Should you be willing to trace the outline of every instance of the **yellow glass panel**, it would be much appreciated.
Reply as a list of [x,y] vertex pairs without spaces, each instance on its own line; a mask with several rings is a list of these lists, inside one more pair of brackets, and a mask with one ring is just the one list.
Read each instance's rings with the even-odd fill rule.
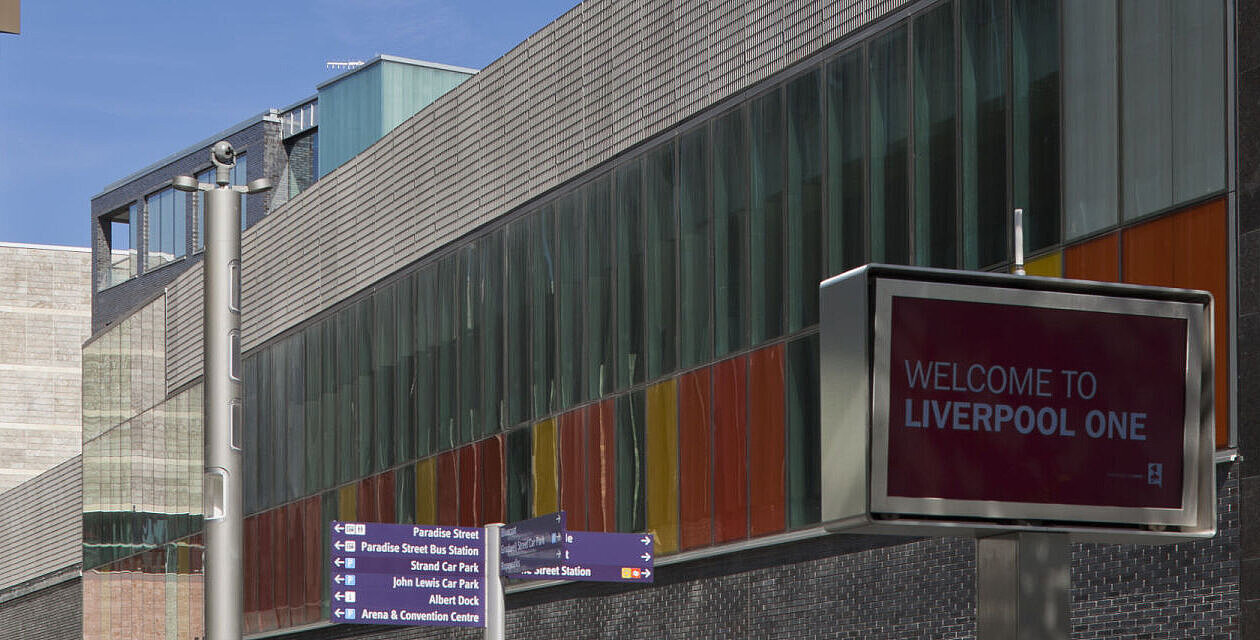
[[357,496],[356,485],[349,485],[338,490],[338,519],[342,521],[355,521],[357,516]]
[[679,505],[678,492],[679,480],[678,457],[677,402],[677,381],[672,379],[648,388],[646,392],[646,409],[647,419],[645,427],[646,453],[646,514],[648,531],[655,535],[657,554],[677,551],[679,543]]
[[1034,258],[1026,262],[1025,271],[1027,275],[1050,277],[1063,277],[1063,261],[1061,252],[1056,252]]
[[416,524],[435,524],[437,520],[436,501],[436,458],[427,458],[416,463],[415,485],[416,489],[415,500]]
[[532,508],[535,516],[553,513],[559,510],[559,480],[557,450],[558,441],[556,420],[552,418],[536,424],[533,428],[532,467],[534,483],[533,501]]

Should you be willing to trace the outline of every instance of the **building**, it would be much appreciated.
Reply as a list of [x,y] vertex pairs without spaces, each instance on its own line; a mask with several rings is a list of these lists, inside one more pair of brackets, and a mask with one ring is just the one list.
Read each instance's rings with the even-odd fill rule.
[[[327,524],[331,519],[476,525],[566,510],[572,529],[650,531],[657,535],[658,581],[650,587],[556,585],[509,594],[508,628],[519,637],[974,637],[976,544],[970,539],[913,539],[828,534],[819,516],[817,282],[866,261],[995,270],[1011,266],[1009,210],[1027,211],[1030,272],[1043,275],[1201,288],[1215,295],[1218,533],[1213,539],[1159,547],[1089,544],[1072,548],[1074,637],[1260,637],[1256,620],[1255,425],[1258,214],[1254,99],[1260,51],[1249,29],[1260,7],[1255,1],[959,0],[909,2],[687,3],[587,0],[332,170],[253,221],[243,237],[246,426],[245,623],[251,637],[455,637],[436,629],[343,628],[328,624]],[[85,376],[83,636],[195,638],[199,633],[201,264],[189,259],[157,289],[96,293],[94,332],[83,358],[108,374]],[[98,273],[114,245],[95,244]]]

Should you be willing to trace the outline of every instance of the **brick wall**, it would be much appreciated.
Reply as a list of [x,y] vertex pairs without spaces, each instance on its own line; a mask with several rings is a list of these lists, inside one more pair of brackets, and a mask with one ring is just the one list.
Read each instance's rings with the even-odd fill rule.
[[12,600],[0,602],[0,640],[77,640],[82,637],[82,589],[81,580],[76,578]]

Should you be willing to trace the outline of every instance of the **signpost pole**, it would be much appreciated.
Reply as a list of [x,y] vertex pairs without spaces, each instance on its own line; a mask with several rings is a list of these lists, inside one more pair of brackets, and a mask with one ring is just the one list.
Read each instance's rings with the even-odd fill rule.
[[977,640],[1068,640],[1070,632],[1070,554],[1069,535],[1064,533],[1022,532],[977,539]]
[[500,568],[501,556],[500,547],[502,523],[496,523],[485,526],[485,585],[486,615],[485,640],[505,640],[505,600]]

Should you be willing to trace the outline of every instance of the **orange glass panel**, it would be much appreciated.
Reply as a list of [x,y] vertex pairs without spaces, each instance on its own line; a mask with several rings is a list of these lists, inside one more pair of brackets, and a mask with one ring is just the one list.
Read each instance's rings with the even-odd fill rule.
[[557,419],[560,441],[559,451],[560,463],[560,508],[566,512],[566,527],[578,531],[587,530],[586,500],[585,431],[585,410],[576,410],[560,415]]
[[552,418],[535,424],[533,428],[532,465],[534,485],[533,502],[533,512],[535,516],[553,513],[559,510],[559,487],[558,442],[556,420]]
[[457,525],[459,519],[458,502],[458,451],[447,451],[437,456],[437,524],[451,526]]
[[678,380],[678,440],[679,464],[680,549],[687,549],[711,544],[713,511],[710,442],[711,375],[709,369],[701,369],[680,376]]
[[1119,236],[1115,232],[1063,249],[1063,274],[1065,278],[1113,282],[1118,281],[1120,276]]
[[466,445],[457,450],[459,455],[459,525],[467,527],[477,526],[481,520],[483,502],[480,487],[480,463],[476,445]]
[[480,525],[495,522],[505,522],[506,515],[505,508],[506,481],[504,447],[504,438],[500,435],[481,441],[478,445],[480,458],[482,462],[482,493],[484,501],[484,509]]
[[782,345],[776,345],[753,352],[749,356],[747,405],[748,409],[748,458],[750,517],[750,534],[756,536],[783,531],[786,525],[785,448],[784,350]]
[[1123,232],[1123,276],[1126,283],[1208,290],[1214,297],[1213,319],[1215,371],[1216,441],[1219,449],[1229,445],[1229,321],[1231,304],[1228,285],[1228,222],[1225,199],[1220,199],[1132,227]]
[[615,442],[615,417],[616,407],[614,399],[608,399],[587,408],[587,472],[588,510],[587,527],[593,531],[616,531]]
[[747,359],[742,356],[718,363],[714,368],[714,400],[713,404],[714,440],[714,452],[715,538],[718,543],[747,538],[749,529],[748,501],[747,406]]
[[677,411],[677,381],[670,379],[647,388],[646,392],[647,418],[645,429],[646,453],[646,506],[648,531],[655,534],[657,554],[673,553],[679,549],[679,504],[678,485],[679,481]]
[[427,458],[416,463],[416,524],[437,524],[437,506],[436,458]]

